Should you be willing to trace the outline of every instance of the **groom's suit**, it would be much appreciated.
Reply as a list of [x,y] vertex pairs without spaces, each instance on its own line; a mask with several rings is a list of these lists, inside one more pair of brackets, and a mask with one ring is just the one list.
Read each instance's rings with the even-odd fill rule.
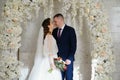
[[72,79],[73,77],[73,68],[74,56],[76,49],[76,43],[77,43],[75,31],[72,27],[65,25],[60,37],[59,39],[57,35],[58,33],[58,28],[54,29],[53,31],[53,35],[56,40],[58,48],[58,53],[57,53],[60,58],[61,56],[64,61],[67,59],[71,60],[71,64],[67,66],[67,70],[64,72],[62,72],[62,79],[64,80],[65,76],[66,78],[66,80],[74,80]]

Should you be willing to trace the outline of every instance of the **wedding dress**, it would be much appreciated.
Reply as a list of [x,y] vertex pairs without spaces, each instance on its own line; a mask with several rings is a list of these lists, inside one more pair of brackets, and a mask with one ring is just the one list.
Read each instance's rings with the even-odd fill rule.
[[[51,69],[50,64],[52,61],[53,63],[53,58],[56,58],[57,57],[57,53],[58,51],[56,41],[52,35],[51,34],[47,34],[44,40],[43,51],[39,51],[40,48],[43,48],[39,46],[39,48],[36,54],[36,55],[33,68],[32,69],[29,77],[28,80],[62,80],[61,74],[60,70],[56,68],[54,69],[53,70],[51,73],[47,71],[50,69]],[[38,52],[43,52],[43,54],[42,55]],[[40,38],[40,34],[39,32],[39,36]],[[49,55],[52,54],[52,56]],[[42,44],[37,44],[40,45]]]

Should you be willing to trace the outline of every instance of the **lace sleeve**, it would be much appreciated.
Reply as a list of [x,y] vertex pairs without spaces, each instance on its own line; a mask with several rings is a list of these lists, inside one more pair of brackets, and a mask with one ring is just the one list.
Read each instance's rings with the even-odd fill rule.
[[55,63],[53,61],[53,54],[54,46],[53,42],[52,35],[48,34],[45,39],[44,44],[44,55],[49,57],[50,61],[49,59],[50,63],[51,64]]

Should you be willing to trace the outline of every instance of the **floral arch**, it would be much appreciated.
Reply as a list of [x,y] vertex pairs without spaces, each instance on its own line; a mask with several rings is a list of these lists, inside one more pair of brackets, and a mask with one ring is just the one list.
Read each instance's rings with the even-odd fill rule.
[[[92,69],[91,80],[111,80],[111,73],[113,72],[114,68],[114,55],[112,49],[112,43],[110,34],[108,26],[108,20],[107,16],[104,11],[104,7],[102,6],[101,1],[97,0],[58,0],[59,2],[63,4],[63,6],[61,10],[62,14],[66,17],[67,10],[68,11],[70,11],[72,18],[73,26],[76,26],[76,16],[77,16],[79,23],[80,27],[79,28],[80,34],[82,34],[82,30],[83,24],[82,25],[83,17],[84,17],[87,19],[89,27],[90,33],[90,37],[92,44],[92,53],[91,51],[92,63],[91,65]],[[11,80],[19,77],[19,71],[21,66],[21,62],[17,60],[16,51],[17,53],[18,49],[21,45],[20,40],[21,42],[21,38],[20,34],[22,33],[21,23],[25,23],[37,16],[40,8],[43,8],[44,16],[44,18],[50,16],[52,17],[54,12],[53,7],[54,9],[54,0],[9,0],[5,3],[2,15],[3,16],[3,20],[0,25],[0,47],[1,51],[0,58],[0,65],[1,63],[0,70],[0,77],[1,77],[6,80]]]

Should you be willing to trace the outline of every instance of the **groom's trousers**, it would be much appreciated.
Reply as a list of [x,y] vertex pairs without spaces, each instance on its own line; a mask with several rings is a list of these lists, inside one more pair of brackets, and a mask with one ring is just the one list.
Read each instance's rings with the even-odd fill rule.
[[68,80],[73,80],[73,61],[71,61],[71,64],[67,66],[67,70],[63,72],[64,71],[61,71],[62,75],[62,80],[65,80],[63,79]]

